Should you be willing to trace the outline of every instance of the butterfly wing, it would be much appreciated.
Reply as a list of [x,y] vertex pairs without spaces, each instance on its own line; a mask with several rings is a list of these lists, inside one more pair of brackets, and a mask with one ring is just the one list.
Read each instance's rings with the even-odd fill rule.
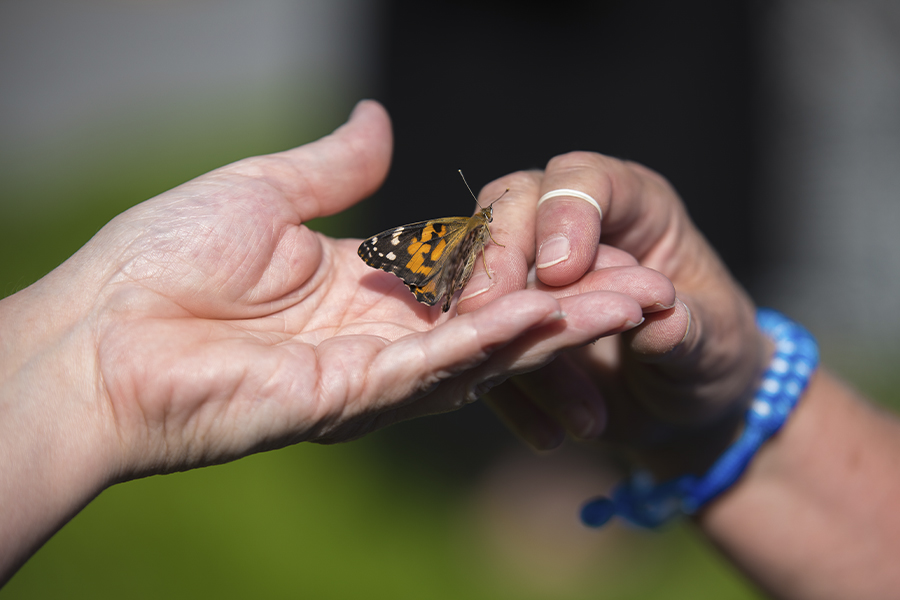
[[446,287],[440,274],[445,270],[454,250],[466,235],[468,219],[460,216],[419,222],[391,229],[364,240],[359,247],[358,254],[369,266],[389,272],[401,278],[416,296],[417,300],[430,306],[435,304],[446,292]]
[[431,307],[436,304],[440,298],[444,296],[446,292],[439,277],[435,277],[421,285],[407,283],[406,285],[414,295],[417,301]]
[[391,229],[364,240],[358,248],[358,253],[364,262],[370,266],[392,273],[402,279],[420,303],[433,306],[443,297],[442,311],[448,311],[455,292],[465,286],[471,276],[477,256],[483,251],[486,237],[490,235],[488,225],[492,219],[492,205],[471,217],[452,217],[419,222]]

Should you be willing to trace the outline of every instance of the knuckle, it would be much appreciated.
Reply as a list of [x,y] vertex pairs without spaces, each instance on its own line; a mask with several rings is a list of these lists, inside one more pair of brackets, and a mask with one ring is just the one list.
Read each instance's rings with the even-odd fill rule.
[[614,167],[614,164],[620,162],[615,159],[594,152],[582,151],[575,151],[553,157],[548,163],[547,170],[561,173],[577,171],[607,171]]
[[509,188],[511,196],[516,197],[523,191],[530,191],[535,189],[538,184],[539,173],[532,171],[517,171],[504,176],[487,186],[492,189]]
[[667,193],[676,193],[675,188],[667,178],[658,172],[640,163],[629,161],[625,161],[623,165],[640,175],[645,179],[658,185],[661,190]]

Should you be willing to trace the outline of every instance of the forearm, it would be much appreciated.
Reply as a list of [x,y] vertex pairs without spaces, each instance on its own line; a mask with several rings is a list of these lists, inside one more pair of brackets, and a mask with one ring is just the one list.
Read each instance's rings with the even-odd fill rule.
[[0,468],[0,586],[47,539],[101,490],[109,477],[109,470],[105,465],[105,453],[99,450],[104,419],[99,418],[95,396],[84,393],[93,386],[93,373],[84,371],[82,362],[92,354],[87,337],[76,329],[52,331],[40,325],[41,316],[52,319],[46,312],[53,309],[38,299],[41,294],[27,290],[0,302]]
[[728,493],[713,503],[698,519],[701,528],[716,545],[765,590],[779,598],[803,599],[886,598],[900,590],[900,572],[893,568],[891,557],[900,556],[900,476],[900,422],[871,406],[826,372],[815,375],[806,393],[780,433],[765,444],[744,476]]

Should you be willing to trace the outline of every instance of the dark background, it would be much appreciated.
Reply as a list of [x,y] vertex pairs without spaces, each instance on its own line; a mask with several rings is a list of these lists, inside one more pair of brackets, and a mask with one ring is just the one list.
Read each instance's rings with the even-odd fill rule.
[[373,219],[373,233],[399,224],[440,216],[472,214],[473,204],[455,171],[462,169],[473,189],[511,171],[543,167],[551,156],[574,150],[589,150],[640,162],[666,176],[681,194],[696,222],[742,281],[753,272],[752,203],[756,162],[756,68],[754,62],[754,11],[749,2],[696,1],[691,3],[602,1],[527,2],[444,0],[423,3],[412,0],[393,0],[389,3],[383,73],[378,94],[394,118],[396,142],[394,163]]

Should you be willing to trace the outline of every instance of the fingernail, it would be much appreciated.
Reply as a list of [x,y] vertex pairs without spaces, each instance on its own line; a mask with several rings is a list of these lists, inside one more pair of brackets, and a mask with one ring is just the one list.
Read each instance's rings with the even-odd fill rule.
[[679,303],[684,307],[687,314],[687,323],[683,337],[679,344],[683,344],[687,339],[691,330],[692,322],[692,314],[688,306],[679,299],[675,302]]
[[568,314],[561,310],[557,310],[546,317],[539,325],[542,326],[565,320]]
[[570,246],[568,238],[560,233],[545,240],[541,245],[538,252],[538,256],[536,268],[546,268],[564,261],[569,257],[570,251]]
[[595,436],[594,428],[595,430],[596,420],[592,412],[586,407],[578,402],[565,407],[561,416],[565,424],[565,428],[574,436],[580,439],[586,439]]
[[634,322],[630,320],[626,320],[622,332],[627,331],[637,327],[644,323],[646,319],[642,317],[639,322]]
[[553,427],[552,426],[541,427],[529,432],[530,435],[526,438],[528,443],[536,450],[541,451],[546,451],[554,449],[560,446],[565,439],[565,432],[557,426]]
[[472,276],[472,277],[466,286],[463,294],[460,298],[460,302],[483,293],[489,290],[491,285],[491,280],[485,272],[480,272]]

